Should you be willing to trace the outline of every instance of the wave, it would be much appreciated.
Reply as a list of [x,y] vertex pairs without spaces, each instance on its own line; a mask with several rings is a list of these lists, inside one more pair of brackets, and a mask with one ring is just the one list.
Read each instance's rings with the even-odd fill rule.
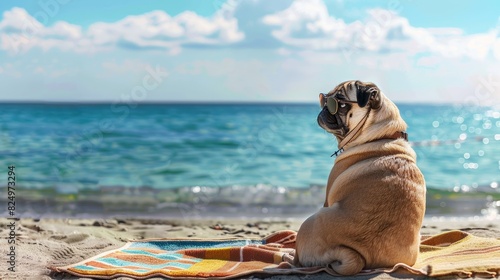
[[[145,215],[158,215],[162,217],[181,216],[185,217],[196,216],[239,216],[300,217],[307,216],[322,207],[324,198],[325,187],[321,185],[312,185],[302,188],[257,184],[255,185],[234,185],[222,187],[196,186],[189,186],[167,189],[160,189],[147,186],[137,187],[115,186],[103,186],[93,189],[67,188],[62,193],[60,188],[55,187],[35,189],[24,189],[20,187],[15,197],[21,205],[29,205],[24,214],[42,213],[51,214],[64,213],[68,215],[79,214],[129,214],[135,216],[141,213]],[[446,190],[431,187],[427,187],[427,203],[426,216],[500,216],[500,189],[489,186],[480,186],[476,188],[467,188],[463,187]]]

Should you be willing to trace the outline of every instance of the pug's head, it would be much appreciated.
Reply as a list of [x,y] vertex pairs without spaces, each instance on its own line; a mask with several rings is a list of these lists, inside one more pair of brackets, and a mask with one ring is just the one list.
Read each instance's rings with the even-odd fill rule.
[[319,98],[322,109],[317,118],[318,123],[322,128],[336,136],[341,141],[353,127],[358,124],[370,109],[379,109],[381,106],[381,94],[379,89],[374,83],[366,83],[359,81],[349,81],[341,83],[327,94],[320,94]]
[[380,139],[389,137],[400,131],[405,131],[407,126],[402,118],[396,105],[386,97],[375,84],[367,82],[355,81],[347,81],[340,84],[327,94],[320,94],[319,98],[322,109],[317,118],[318,124],[326,131],[333,134],[337,139],[339,144],[339,148],[343,148]]

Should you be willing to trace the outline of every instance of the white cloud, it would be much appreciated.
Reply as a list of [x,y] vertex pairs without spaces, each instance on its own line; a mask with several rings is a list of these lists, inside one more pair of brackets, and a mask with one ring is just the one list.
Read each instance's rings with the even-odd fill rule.
[[219,14],[216,15],[212,18],[205,18],[189,11],[184,12],[174,17],[171,16],[162,11],[154,11],[138,16],[129,16],[115,23],[97,23],[90,26],[87,33],[94,45],[99,45],[103,46],[116,45],[129,48],[153,48],[174,49],[176,53],[180,47],[186,44],[209,45],[222,45],[234,43],[243,39],[244,35],[238,31],[238,27],[236,19],[232,18],[226,18]]
[[60,21],[49,27],[44,26],[33,17],[25,10],[21,8],[14,8],[3,13],[3,18],[0,22],[0,39],[1,41],[0,48],[11,53],[21,53],[37,47],[45,51],[55,48],[62,50],[82,52],[91,44],[85,37],[80,26],[75,25]]
[[243,40],[244,34],[238,30],[238,22],[227,7],[224,7],[211,18],[202,17],[192,12],[187,11],[173,17],[162,11],[154,11],[140,15],[129,16],[119,21],[111,23],[99,22],[91,24],[85,32],[80,26],[60,21],[51,26],[44,26],[22,8],[14,8],[4,13],[0,25],[0,48],[13,53],[24,52],[34,48],[39,48],[43,50],[56,49],[79,52],[93,52],[103,50],[110,50],[118,47],[136,49],[163,49],[174,55],[179,53],[182,46],[187,45],[210,46],[228,45]]
[[279,27],[271,32],[275,38],[290,46],[319,50],[324,49],[332,49],[340,47],[340,43],[347,41],[351,41],[350,37],[352,34],[351,30],[359,27],[359,23],[355,23],[351,25],[346,25],[344,21],[330,16],[324,3],[320,0],[298,0],[293,2],[291,6],[284,10],[266,16],[262,19],[265,24]]
[[0,30],[9,32],[13,32],[21,33],[30,34],[37,30],[44,28],[42,24],[28,14],[25,9],[15,7],[8,11],[5,11],[3,15],[3,19],[0,23]]
[[420,28],[412,26],[407,19],[392,11],[380,8],[368,10],[366,20],[349,23],[330,15],[326,6],[322,0],[295,0],[289,7],[281,11],[267,15],[262,20],[264,24],[275,27],[271,34],[286,46],[302,49],[344,51],[351,53],[356,52],[380,52],[403,51],[409,54],[428,52],[434,53],[447,57],[466,57],[482,60],[492,54],[499,60],[499,28],[484,33],[467,35],[459,28]]

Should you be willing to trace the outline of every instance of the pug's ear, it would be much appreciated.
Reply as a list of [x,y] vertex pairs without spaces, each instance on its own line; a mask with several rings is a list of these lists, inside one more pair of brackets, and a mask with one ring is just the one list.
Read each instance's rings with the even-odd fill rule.
[[356,80],[355,84],[357,92],[357,102],[360,107],[363,107],[367,105],[370,100],[370,107],[373,109],[377,109],[379,108],[381,104],[380,91],[378,87],[374,84],[372,83],[364,83]]

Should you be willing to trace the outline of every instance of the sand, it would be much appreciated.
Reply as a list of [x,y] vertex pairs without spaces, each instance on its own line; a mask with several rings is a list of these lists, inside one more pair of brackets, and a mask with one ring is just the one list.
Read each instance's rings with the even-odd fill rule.
[[[157,220],[151,219],[23,219],[16,221],[16,272],[9,271],[6,256],[9,252],[8,238],[10,230],[8,226],[14,220],[0,219],[0,223],[2,242],[0,248],[2,259],[0,266],[0,279],[86,279],[59,273],[52,273],[45,267],[67,265],[78,262],[108,250],[120,247],[132,239],[186,237],[201,237],[205,238],[234,236],[248,238],[259,238],[276,231],[286,229],[297,230],[303,219],[202,219],[183,220],[179,219]],[[429,235],[452,229],[460,229],[479,236],[500,238],[500,219],[477,218],[426,218],[421,231],[422,235]],[[349,277],[353,279],[396,279],[415,278],[407,274],[381,274],[377,275]],[[323,274],[304,276],[274,276],[269,279],[321,279],[329,275]],[[131,279],[122,277],[116,279]]]

